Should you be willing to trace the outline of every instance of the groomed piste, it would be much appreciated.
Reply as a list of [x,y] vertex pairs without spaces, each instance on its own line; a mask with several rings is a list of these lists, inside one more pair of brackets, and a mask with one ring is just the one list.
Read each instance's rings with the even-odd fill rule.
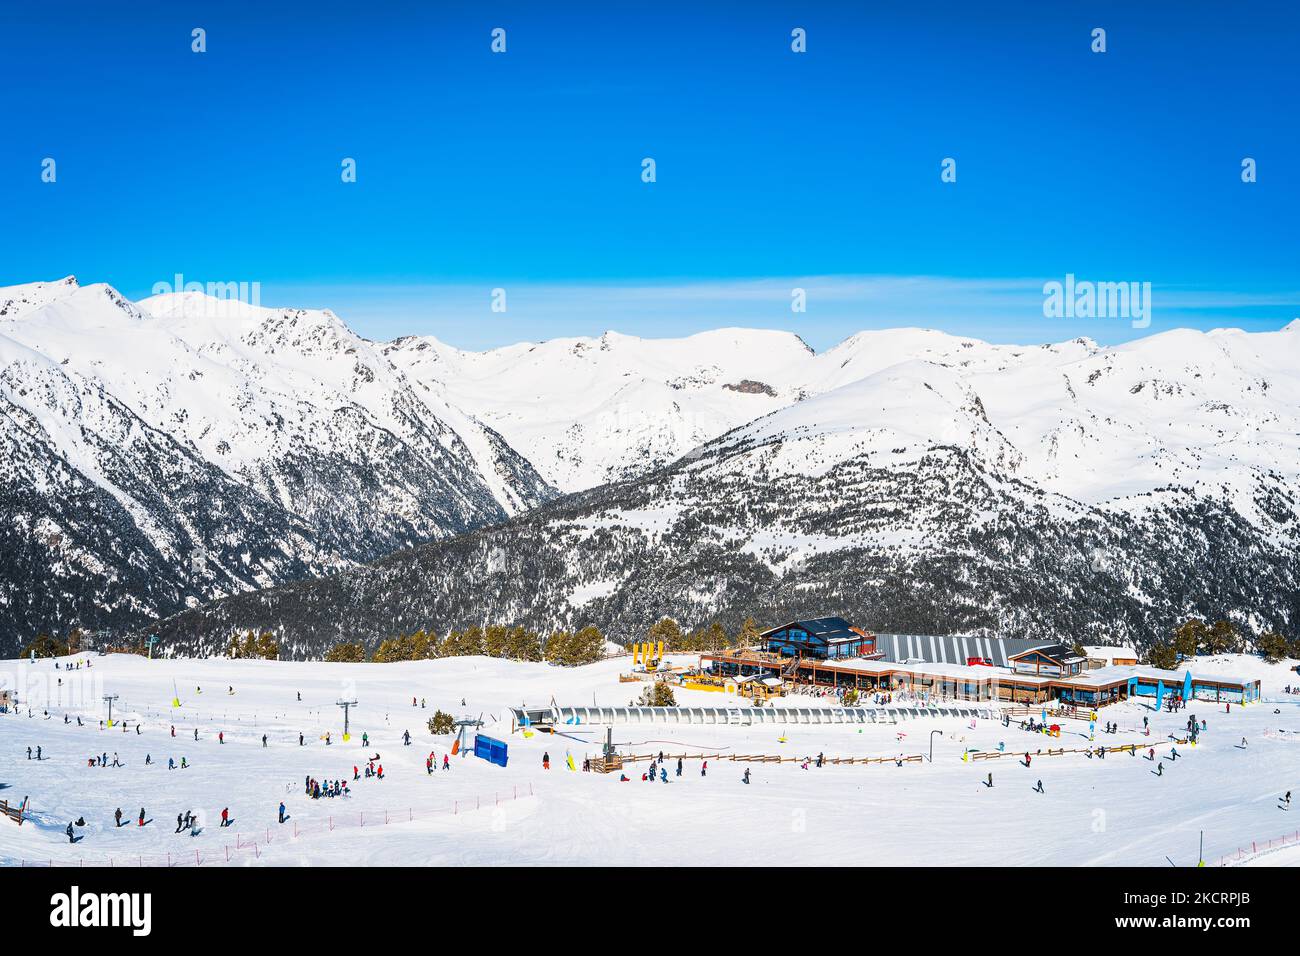
[[[1145,696],[1122,700],[1099,711],[997,702],[929,713],[897,691],[892,703],[917,713],[895,723],[759,722],[751,718],[768,707],[831,708],[839,702],[795,695],[759,707],[738,693],[675,688],[678,707],[750,712],[749,722],[519,722],[517,713],[566,708],[627,708],[641,685],[619,682],[631,663],[626,656],[575,668],[474,657],[387,664],[294,663],[246,660],[147,660],[133,654],[4,662],[5,712],[0,718],[0,795],[24,820],[0,819],[0,860],[9,865],[104,865],[634,864],[652,859],[692,866],[734,861],[738,847],[762,846],[765,861],[798,864],[1194,865],[1295,863],[1297,854],[1285,852],[1300,827],[1284,796],[1300,787],[1300,702],[1300,674],[1247,656],[1199,658],[1193,670],[1259,681],[1261,699],[1246,704],[1193,700],[1174,712]],[[626,760],[617,772],[586,771],[610,746]],[[426,724],[437,710],[458,722],[451,733],[432,734]],[[699,666],[699,656],[665,655],[665,671]],[[476,734],[500,743],[491,760],[474,756]],[[1192,714],[1200,729],[1194,746],[1187,737]],[[350,704],[348,740],[343,735],[344,701]]]

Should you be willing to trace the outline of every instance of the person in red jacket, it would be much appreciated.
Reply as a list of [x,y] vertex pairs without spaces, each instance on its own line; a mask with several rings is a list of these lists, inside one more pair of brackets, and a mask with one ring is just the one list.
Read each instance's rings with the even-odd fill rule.
[[229,824],[229,819],[228,808],[224,808],[221,812],[221,827],[227,827]]

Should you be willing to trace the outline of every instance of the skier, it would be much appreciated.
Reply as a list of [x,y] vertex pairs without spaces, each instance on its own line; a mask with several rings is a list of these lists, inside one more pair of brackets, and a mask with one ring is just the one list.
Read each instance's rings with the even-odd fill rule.
[[1039,779],[1036,784],[1034,789],[1041,794],[1045,792],[1041,779]]
[[989,772],[987,778],[986,786],[989,788],[993,788],[993,781],[992,774],[993,773]]
[[677,762],[676,769],[676,776],[679,777],[682,775],[683,765],[681,756],[679,757]]
[[122,811],[120,807],[115,810],[115,828],[120,828],[122,821]]
[[172,725],[170,729],[170,731],[171,737],[175,738],[176,734],[176,730],[174,725]]
[[410,736],[409,731],[404,731],[403,737],[404,741],[404,745],[409,746],[410,744]]
[[265,749],[267,746],[267,735],[264,734],[262,738],[262,744]]
[[184,821],[183,814],[179,813],[178,812],[176,833],[180,833],[184,828]]
[[368,733],[363,732],[362,739],[362,744],[363,748],[368,748],[369,742],[368,737]]
[[224,732],[220,731],[218,736],[219,744],[224,744]]
[[300,746],[304,746],[304,736],[302,732],[300,732],[299,737],[299,742]]
[[1158,763],[1156,770],[1156,776],[1163,776],[1163,762]]
[[1030,767],[1031,763],[1031,756],[1029,752],[1025,752],[1025,758],[1024,762],[1026,767]]
[[146,808],[142,807],[139,814],[138,823],[138,827],[143,827],[146,823],[146,816],[145,809]]
[[193,733],[193,739],[198,742],[198,732],[197,727],[195,727]]
[[443,770],[450,770],[449,758],[448,754],[444,754],[442,766]]
[[354,772],[354,781],[359,780],[360,778],[358,767],[355,764],[353,768]]
[[750,769],[746,768],[744,772],[742,780],[745,785],[748,785],[750,782]]
[[432,753],[426,758],[426,771],[427,775],[432,775],[434,757]]
[[707,774],[707,760],[702,762],[701,771],[701,777],[705,777]]
[[544,752],[543,759],[543,770],[549,770],[549,765],[550,761],[548,752]]

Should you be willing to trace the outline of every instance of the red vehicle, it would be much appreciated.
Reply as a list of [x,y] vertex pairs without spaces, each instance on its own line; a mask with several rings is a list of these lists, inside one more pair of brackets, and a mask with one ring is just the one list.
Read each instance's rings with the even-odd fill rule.
[[966,666],[994,666],[991,659],[980,657],[968,657],[966,660]]

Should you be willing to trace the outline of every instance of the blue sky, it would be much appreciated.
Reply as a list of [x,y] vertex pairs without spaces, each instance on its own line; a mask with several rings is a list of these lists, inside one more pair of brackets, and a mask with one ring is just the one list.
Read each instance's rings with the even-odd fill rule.
[[[794,329],[820,349],[859,329],[914,323],[1006,342],[1089,336],[1107,343],[1138,335],[1124,319],[1044,319],[1042,283],[1063,278],[1153,283],[1153,332],[1178,325],[1276,328],[1300,314],[1300,130],[1299,11],[1280,3],[1159,2],[738,4],[336,3],[144,2],[9,4],[0,13],[0,285],[73,274],[139,297],[179,273],[192,282],[260,282],[262,304],[333,308],[365,335],[433,334],[466,348],[606,330],[660,336],[731,324]],[[790,312],[790,288],[808,289],[807,312]],[[791,28],[807,29],[808,53],[790,51]],[[1258,161],[1258,183],[1241,183],[1242,158]],[[508,312],[490,312],[491,289],[506,288]],[[1092,28],[1107,29],[1107,53],[1090,52]],[[340,182],[342,158],[357,160],[357,183]],[[191,53],[192,28],[207,30],[207,53]],[[506,29],[507,53],[490,52],[492,28]],[[943,158],[957,160],[957,183],[940,182]],[[656,159],[657,183],[641,182],[642,158]],[[40,182],[43,158],[57,161],[57,183]]]

